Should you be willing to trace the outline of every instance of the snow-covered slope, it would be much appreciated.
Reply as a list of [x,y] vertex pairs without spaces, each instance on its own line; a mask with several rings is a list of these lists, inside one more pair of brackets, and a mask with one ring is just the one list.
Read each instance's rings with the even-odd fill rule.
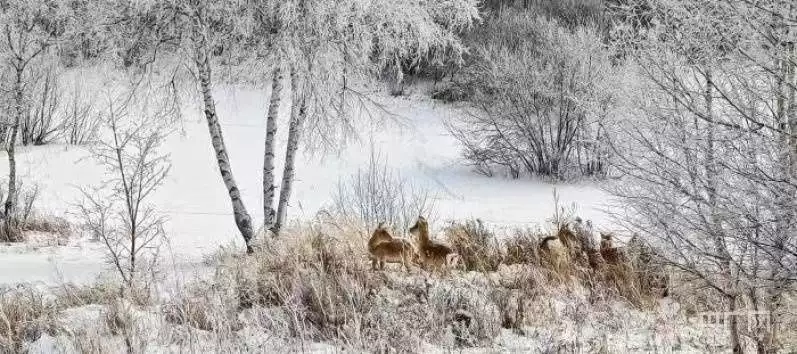
[[[577,204],[580,215],[595,221],[598,226],[607,224],[602,210],[607,196],[591,185],[554,185],[526,179],[512,180],[485,177],[473,173],[461,162],[457,142],[446,132],[443,121],[461,112],[452,106],[430,100],[421,95],[393,98],[381,93],[371,93],[370,97],[396,116],[379,123],[358,127],[360,139],[352,142],[341,151],[300,157],[297,163],[297,179],[288,217],[294,219],[309,219],[328,203],[339,180],[346,178],[368,162],[372,140],[374,146],[391,167],[398,169],[412,184],[427,187],[437,198],[438,215],[442,220],[478,217],[487,222],[500,225],[543,224],[554,212],[553,189],[558,191],[562,205]],[[204,118],[196,102],[186,102],[182,120],[166,143],[165,150],[171,154],[172,169],[166,182],[152,198],[158,209],[169,217],[167,228],[174,260],[178,264],[197,261],[220,246],[232,243],[242,245],[234,225],[227,195],[219,176]],[[262,170],[265,117],[268,102],[266,92],[257,89],[222,87],[217,90],[218,108],[235,175],[250,213],[257,220],[262,219]],[[52,214],[68,216],[80,194],[79,188],[99,184],[105,171],[91,160],[85,148],[70,146],[50,146],[20,149],[18,161],[21,178],[27,184],[38,184],[40,188],[38,208]],[[49,247],[36,250],[18,246],[0,246],[0,283],[30,281],[91,280],[104,267],[99,244],[77,239],[65,247]],[[286,129],[278,133],[278,151],[283,151]],[[7,173],[7,163],[0,163],[0,176]],[[276,168],[281,171],[282,166],[279,160]]]

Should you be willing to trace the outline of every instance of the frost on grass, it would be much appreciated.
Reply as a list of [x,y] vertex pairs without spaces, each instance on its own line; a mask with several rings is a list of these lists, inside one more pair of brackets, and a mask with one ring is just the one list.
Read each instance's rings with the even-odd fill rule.
[[[73,232],[73,225],[63,217],[52,215],[38,209],[39,186],[35,184],[31,186],[19,183],[18,187],[21,198],[18,210],[11,215],[2,215],[3,220],[13,220],[14,227],[5,227],[0,230],[0,242],[24,242],[33,247],[46,246],[65,245]],[[0,199],[4,199],[6,194],[4,189],[0,188]],[[6,182],[0,180],[0,186]]]
[[125,352],[127,347],[136,352],[247,352],[269,350],[301,351],[360,350],[372,351],[429,352],[500,350],[539,352],[563,351],[614,352],[674,350],[701,351],[718,342],[689,322],[681,305],[672,299],[652,299],[648,302],[636,302],[613,282],[575,272],[559,275],[545,266],[532,262],[518,262],[517,244],[542,236],[526,232],[496,243],[495,251],[483,251],[484,256],[499,263],[492,269],[456,270],[447,275],[435,275],[413,268],[409,274],[397,269],[371,271],[365,255],[365,244],[352,233],[339,230],[340,224],[318,223],[286,230],[283,238],[264,241],[250,257],[225,251],[207,262],[215,271],[212,277],[180,284],[176,290],[143,304],[120,298],[113,283],[87,286],[64,286],[51,290],[18,291],[4,295],[0,312],[12,320],[14,330],[0,332],[3,344],[38,352]]

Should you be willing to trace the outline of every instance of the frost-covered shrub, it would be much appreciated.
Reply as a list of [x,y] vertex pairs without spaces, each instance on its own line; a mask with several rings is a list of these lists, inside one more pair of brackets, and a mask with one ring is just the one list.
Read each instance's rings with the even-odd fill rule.
[[558,179],[605,174],[609,157],[609,141],[604,125],[612,115],[614,101],[611,66],[608,54],[594,30],[582,27],[572,32],[553,22],[528,13],[508,13],[500,16],[482,29],[483,33],[474,35],[478,39],[473,49],[474,63],[467,68],[464,82],[460,83],[460,95],[469,101],[470,111],[448,122],[449,131],[462,143],[464,158],[480,172],[487,175],[506,174],[516,179],[522,175],[543,175]]
[[57,69],[52,67],[43,70],[35,76],[38,77],[33,84],[32,93],[33,96],[28,110],[22,119],[19,133],[21,141],[23,145],[43,145],[48,143],[55,139],[62,129],[61,119],[61,114],[62,94],[60,88]]
[[482,3],[484,7],[489,9],[493,12],[518,11],[530,11],[541,14],[549,18],[557,20],[569,28],[574,28],[585,25],[607,25],[609,21],[608,14],[606,10],[607,3],[621,2],[622,1],[612,0],[607,1],[601,0],[484,0]]
[[333,197],[332,214],[350,223],[362,224],[366,229],[370,230],[377,226],[380,222],[384,222],[395,229],[402,230],[414,223],[419,215],[433,220],[436,215],[435,210],[436,204],[432,194],[427,190],[421,187],[410,183],[396,170],[389,168],[380,155],[374,153],[371,157],[368,165],[360,169],[347,180],[340,181]]
[[201,330],[210,331],[219,334],[226,334],[239,330],[241,325],[237,318],[236,307],[230,296],[230,289],[223,289],[216,285],[199,282],[189,287],[184,293],[177,296],[163,307],[163,313],[167,322],[175,324],[190,326]]

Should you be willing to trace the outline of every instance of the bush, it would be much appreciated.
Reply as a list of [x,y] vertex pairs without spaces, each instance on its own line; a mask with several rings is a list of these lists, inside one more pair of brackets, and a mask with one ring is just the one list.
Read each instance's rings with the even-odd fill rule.
[[94,283],[85,285],[78,285],[70,283],[63,284],[54,289],[55,303],[59,308],[69,308],[95,304],[102,305],[109,305],[119,298],[123,298],[135,305],[144,306],[152,304],[154,297],[152,289],[148,287],[138,287],[128,288],[118,280],[105,278]]
[[51,67],[47,69],[41,74],[42,78],[37,81],[33,90],[33,101],[27,113],[21,122],[20,131],[20,135],[23,145],[43,145],[52,141],[62,129],[60,113],[61,103],[61,93],[58,81],[58,76],[57,69]]
[[217,286],[203,282],[192,284],[183,294],[178,295],[175,299],[164,306],[162,311],[167,322],[182,325],[190,326],[200,330],[222,333],[230,333],[240,329],[241,325],[237,318],[236,306],[230,299],[227,292]]
[[574,30],[582,26],[590,27],[594,26],[600,29],[604,29],[609,23],[609,19],[605,10],[605,4],[606,0],[523,0],[529,4],[532,10],[542,14],[551,19],[555,20],[570,30]]
[[602,46],[600,39],[592,29],[580,28],[571,33],[556,23],[528,13],[505,12],[474,33],[471,63],[465,70],[464,81],[457,83],[456,96],[467,97],[471,109],[468,113],[447,122],[450,133],[462,143],[464,157],[477,171],[486,175],[505,174],[515,179],[523,175],[541,175],[560,180],[581,176],[602,176],[606,174],[609,143],[607,133],[603,127],[611,115],[614,104],[611,66],[608,53]]
[[30,287],[23,286],[15,289],[7,290],[0,289],[0,352],[5,353],[22,352],[23,343],[37,340],[43,332],[53,330],[53,321],[56,311],[55,306],[46,300],[42,293]]
[[[49,234],[54,237],[55,244],[63,244],[72,231],[72,225],[64,218],[43,214],[38,212],[35,207],[39,193],[39,188],[35,185],[31,188],[18,181],[18,193],[22,198],[21,203],[17,203],[17,207],[13,215],[2,215],[6,218],[2,222],[3,226],[0,229],[0,242],[22,242],[27,240],[26,232],[37,232]],[[4,190],[0,187],[0,201],[5,200],[5,195]],[[0,180],[0,184],[5,185],[5,181]],[[49,239],[46,241],[54,241]]]
[[337,190],[333,196],[333,204],[330,212],[346,223],[360,225],[367,230],[375,228],[379,223],[384,222],[396,230],[404,230],[415,222],[418,216],[422,215],[432,221],[435,216],[435,204],[433,195],[425,189],[411,184],[397,171],[389,168],[378,153],[374,152],[371,156],[368,166],[360,169],[346,181],[339,182]]
[[[608,25],[609,20],[606,15],[605,6],[605,0],[485,0],[483,3],[485,7],[490,9],[494,12],[513,11],[528,11],[540,14],[550,19],[556,20],[560,22],[568,28],[573,29],[579,26],[588,26],[593,25],[601,27]],[[505,8],[513,8],[513,10],[509,10]]]
[[62,125],[64,139],[66,143],[73,145],[80,145],[95,142],[102,124],[102,115],[97,111],[92,103],[92,98],[87,96],[79,80],[76,80],[75,85],[71,91],[69,99],[64,108],[64,117]]
[[496,271],[499,265],[504,262],[504,257],[499,246],[498,241],[493,233],[485,227],[481,220],[477,219],[475,220],[469,220],[464,223],[453,223],[450,227],[446,229],[446,237],[448,242],[459,256],[464,264],[466,270],[471,270],[483,272]]

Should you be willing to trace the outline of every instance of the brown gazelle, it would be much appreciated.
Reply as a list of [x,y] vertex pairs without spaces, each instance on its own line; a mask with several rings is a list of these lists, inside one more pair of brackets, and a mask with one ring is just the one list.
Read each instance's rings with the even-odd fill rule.
[[560,273],[568,266],[569,260],[568,250],[562,243],[560,238],[556,236],[550,236],[545,238],[541,241],[539,246],[540,250],[541,259],[545,262],[555,271]]
[[401,263],[407,272],[409,272],[409,264],[413,262],[417,262],[417,255],[413,246],[409,241],[403,239],[393,238],[383,223],[380,223],[376,229],[374,230],[368,243],[368,248],[369,254],[372,264],[372,269],[384,269],[385,263]]
[[440,270],[441,272],[445,267],[455,266],[460,256],[449,247],[433,241],[429,239],[428,221],[420,215],[414,226],[409,229],[410,233],[417,237],[418,252],[421,265],[426,269]]
[[601,233],[601,237],[600,252],[604,260],[609,264],[619,264],[629,262],[622,248],[616,247],[613,244],[613,235],[610,233]]

